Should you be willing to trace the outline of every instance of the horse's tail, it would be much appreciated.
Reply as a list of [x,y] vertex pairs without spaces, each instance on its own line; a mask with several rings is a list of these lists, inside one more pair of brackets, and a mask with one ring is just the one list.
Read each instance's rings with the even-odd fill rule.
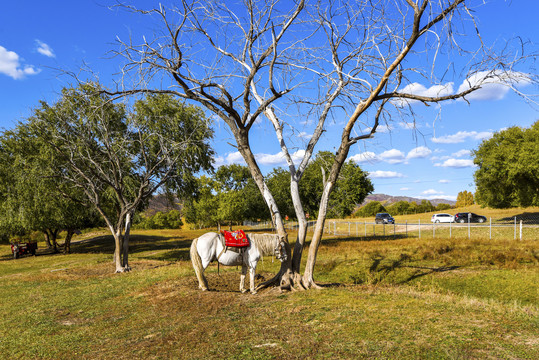
[[208,290],[208,284],[206,279],[203,274],[204,270],[200,256],[197,249],[198,238],[195,238],[192,243],[190,250],[190,255],[193,267],[195,271],[199,284],[199,288],[203,290],[203,291]]

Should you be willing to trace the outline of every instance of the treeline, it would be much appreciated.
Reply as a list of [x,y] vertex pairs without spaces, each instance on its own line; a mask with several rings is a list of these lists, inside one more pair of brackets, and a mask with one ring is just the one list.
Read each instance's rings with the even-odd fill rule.
[[370,217],[375,216],[376,213],[389,213],[392,215],[404,215],[437,211],[444,211],[453,208],[450,204],[441,203],[435,206],[428,200],[422,200],[420,204],[413,202],[401,201],[385,206],[380,201],[372,201],[361,207],[353,214],[353,217]]
[[[149,198],[159,189],[165,189],[180,196],[187,196],[192,192],[195,174],[201,171],[210,171],[214,152],[210,145],[213,134],[208,120],[201,110],[167,95],[150,95],[124,102],[116,101],[97,83],[88,83],[63,89],[60,98],[54,103],[40,102],[29,117],[20,120],[12,129],[0,131],[0,235],[0,240],[28,237],[33,232],[43,232],[47,245],[56,249],[59,233],[66,231],[64,251],[69,252],[70,237],[79,229],[106,226],[114,237],[116,272],[129,271],[128,258],[129,230],[138,213],[144,210]],[[142,220],[141,226],[178,226],[178,215],[173,213]]]
[[[198,227],[214,226],[218,224],[228,225],[240,223],[245,220],[258,221],[264,221],[271,220],[271,215],[247,167],[235,164],[219,167],[213,175],[205,175],[198,178],[195,194],[185,201],[183,210],[186,222]],[[344,164],[339,178],[329,200],[328,217],[343,217],[350,216],[357,205],[363,201],[374,189],[367,172],[363,171],[356,163],[350,161]],[[332,163],[333,154],[329,152],[319,152],[308,166],[299,185],[300,195],[304,209],[310,218],[315,218],[318,214],[319,205],[324,185],[325,177]],[[267,184],[284,218],[295,219],[295,212],[290,193],[290,173],[282,168],[275,168],[266,177]]]

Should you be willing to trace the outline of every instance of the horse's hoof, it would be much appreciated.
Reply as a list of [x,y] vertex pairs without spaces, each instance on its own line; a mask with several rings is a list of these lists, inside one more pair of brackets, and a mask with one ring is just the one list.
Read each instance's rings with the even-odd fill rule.
[[247,292],[249,290],[244,289],[240,289],[240,292],[243,294]]
[[253,295],[256,295],[257,293],[257,291],[251,291],[252,296]]
[[203,291],[208,291],[208,288],[200,288],[202,292]]

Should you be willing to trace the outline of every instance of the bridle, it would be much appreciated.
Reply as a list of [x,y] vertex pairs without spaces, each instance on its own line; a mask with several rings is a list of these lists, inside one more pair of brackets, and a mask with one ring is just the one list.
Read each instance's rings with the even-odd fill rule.
[[285,242],[282,240],[280,240],[276,246],[274,250],[275,257],[280,261],[283,262],[287,260],[287,255]]

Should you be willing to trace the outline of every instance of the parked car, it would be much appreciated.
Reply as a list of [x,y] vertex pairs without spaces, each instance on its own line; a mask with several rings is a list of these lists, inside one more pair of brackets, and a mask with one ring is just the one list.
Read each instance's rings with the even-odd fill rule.
[[461,212],[463,213],[457,213],[454,218],[454,221],[457,222],[461,223],[474,222],[482,223],[487,221],[487,217],[473,213],[465,212]]
[[375,217],[375,223],[378,224],[392,224],[394,223],[394,219],[390,214],[386,213],[377,213]]
[[431,222],[436,223],[450,223],[455,221],[455,219],[453,215],[445,213],[440,213],[436,214],[433,214],[431,218]]

